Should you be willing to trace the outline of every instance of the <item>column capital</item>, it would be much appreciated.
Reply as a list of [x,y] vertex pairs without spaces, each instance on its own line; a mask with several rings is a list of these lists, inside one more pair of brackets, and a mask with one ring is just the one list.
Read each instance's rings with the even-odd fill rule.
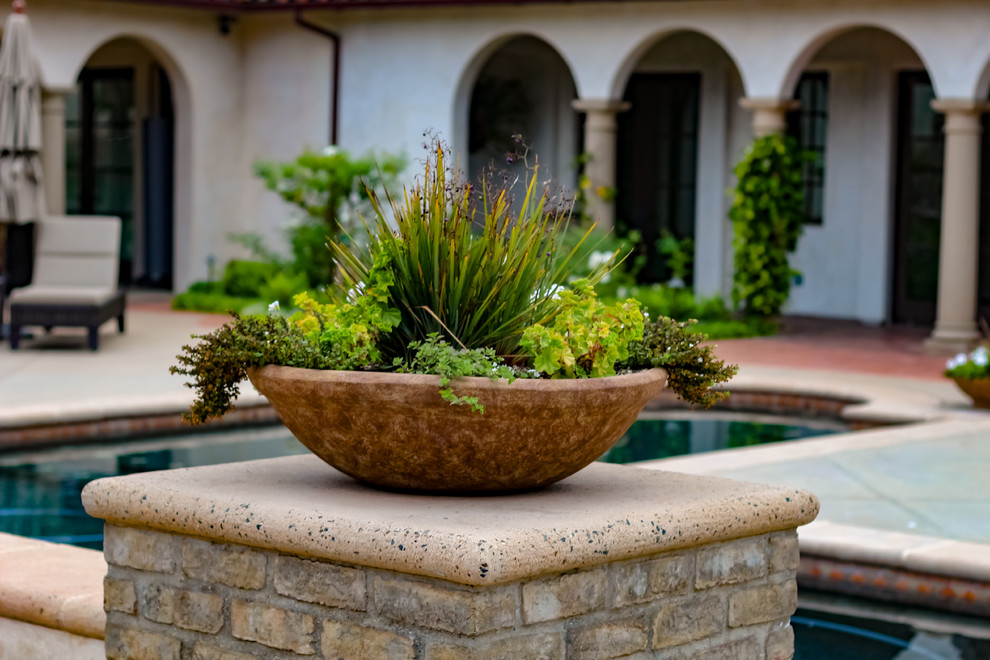
[[571,103],[572,108],[578,112],[589,113],[604,113],[615,114],[629,110],[631,106],[630,103],[617,99],[574,99]]
[[937,112],[945,114],[964,114],[979,115],[990,111],[990,101],[964,98],[937,98],[930,101],[930,106]]
[[753,112],[753,134],[757,139],[771,135],[784,133],[787,128],[786,116],[788,112],[799,107],[799,102],[792,99],[781,99],[774,97],[746,97],[738,99],[740,106]]
[[747,110],[760,111],[789,112],[800,108],[800,102],[793,99],[783,99],[775,97],[745,97],[738,99],[739,106]]
[[75,92],[75,88],[71,86],[42,86],[42,97],[63,97]]

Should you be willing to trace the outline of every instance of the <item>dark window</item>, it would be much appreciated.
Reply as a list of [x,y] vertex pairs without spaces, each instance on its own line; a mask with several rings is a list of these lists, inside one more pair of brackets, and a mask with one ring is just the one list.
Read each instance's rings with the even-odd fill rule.
[[809,72],[802,75],[796,87],[795,97],[800,103],[799,108],[788,115],[788,134],[796,139],[802,148],[814,157],[803,165],[804,197],[806,220],[808,224],[823,224],[824,178],[828,115],[828,74],[824,72]]

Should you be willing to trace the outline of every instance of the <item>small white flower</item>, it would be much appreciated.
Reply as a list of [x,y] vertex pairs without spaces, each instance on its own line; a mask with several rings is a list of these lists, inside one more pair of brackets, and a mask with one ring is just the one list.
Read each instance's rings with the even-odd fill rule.
[[601,251],[593,251],[589,256],[588,263],[588,267],[593,270],[609,262],[612,257],[612,253]]
[[323,155],[328,156],[333,156],[337,154],[340,150],[336,145],[329,145],[323,149]]
[[280,308],[279,301],[276,300],[268,306],[268,314],[279,314]]
[[988,363],[990,363],[990,356],[985,352],[973,353],[972,359],[973,363],[979,366],[987,366]]

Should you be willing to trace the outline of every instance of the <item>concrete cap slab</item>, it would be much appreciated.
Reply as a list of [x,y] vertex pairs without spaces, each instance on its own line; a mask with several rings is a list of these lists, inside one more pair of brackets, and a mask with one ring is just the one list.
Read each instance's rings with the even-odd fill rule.
[[15,619],[65,631],[87,637],[102,639],[104,635],[105,615],[103,608],[103,578],[108,569],[101,552],[0,533],[0,618]]
[[819,520],[801,530],[799,537],[802,554],[826,557],[843,561],[886,566],[924,573],[990,583],[990,545],[966,542],[940,538],[878,530],[832,523],[824,520]]
[[428,576],[469,585],[496,584],[554,572],[792,528],[812,521],[820,508],[815,495],[795,489],[598,463],[544,490],[520,494],[482,497],[429,496],[378,491],[360,484],[309,455],[104,478],[90,483],[82,493],[86,512],[115,524],[143,527],[300,555]]

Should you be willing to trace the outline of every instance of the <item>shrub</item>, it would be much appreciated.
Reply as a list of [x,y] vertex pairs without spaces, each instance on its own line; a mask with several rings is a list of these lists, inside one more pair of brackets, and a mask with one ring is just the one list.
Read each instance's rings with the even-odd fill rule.
[[211,313],[217,313],[240,312],[258,300],[254,298],[250,298],[231,296],[221,293],[190,291],[174,296],[171,302],[171,308],[180,311],[195,311]]
[[788,254],[794,251],[802,231],[805,217],[803,199],[802,164],[807,158],[794,139],[778,135],[771,135],[756,139],[735,169],[737,180],[734,203],[728,214],[734,226],[734,285],[732,296],[737,309],[741,306],[746,316],[776,317],[788,299],[792,277],[798,273],[789,266]]
[[233,260],[227,263],[222,281],[222,291],[229,296],[252,298],[259,297],[264,283],[277,274],[279,269],[275,264],[263,262],[240,260]]
[[661,367],[666,369],[668,374],[667,386],[681,398],[692,403],[708,407],[729,394],[712,388],[725,382],[733,377],[739,368],[716,358],[711,346],[702,345],[708,338],[703,334],[690,333],[689,329],[693,322],[679,322],[667,317],[661,317],[646,325],[642,341],[630,343],[628,360],[625,366],[635,369]]
[[[362,201],[366,202],[375,191],[392,185],[404,165],[403,159],[395,156],[353,158],[345,151],[332,146],[320,152],[306,151],[291,162],[260,161],[254,165],[255,174],[263,180],[266,186],[306,213],[302,221],[289,228],[288,236],[293,258],[291,269],[306,275],[309,287],[317,288],[328,285],[334,279],[334,261],[326,246],[329,241],[351,242],[363,228],[356,212]],[[258,243],[256,234],[241,238],[242,244]]]

